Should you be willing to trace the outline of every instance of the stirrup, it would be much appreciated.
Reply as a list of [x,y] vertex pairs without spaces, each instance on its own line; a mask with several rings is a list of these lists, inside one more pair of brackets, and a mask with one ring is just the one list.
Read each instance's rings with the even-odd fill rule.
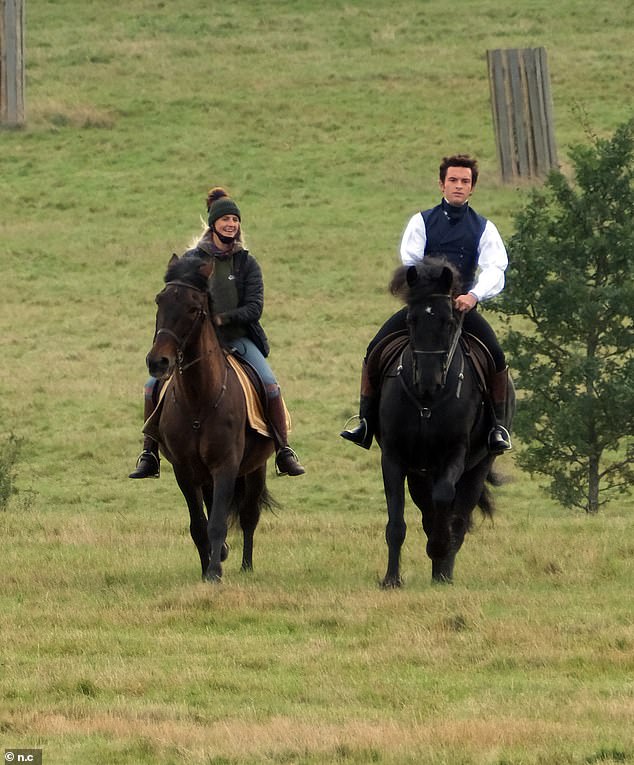
[[137,460],[136,468],[128,477],[133,479],[152,478],[159,478],[160,474],[160,458],[150,450],[144,450],[139,456]]
[[[341,437],[365,449],[370,449],[372,443],[373,435],[369,427],[367,419],[356,415],[347,421],[344,430],[340,434]],[[359,424],[352,430],[347,429],[348,424],[355,419],[359,419]]]
[[[290,475],[291,476],[296,476],[305,474],[305,468],[300,464],[298,456],[290,446],[285,446],[278,451],[276,456],[275,463],[276,472],[278,476]],[[286,464],[279,464],[286,462]]]
[[500,455],[512,449],[512,444],[510,435],[507,429],[502,425],[499,424],[491,429],[488,439],[488,446],[491,453],[495,455]]

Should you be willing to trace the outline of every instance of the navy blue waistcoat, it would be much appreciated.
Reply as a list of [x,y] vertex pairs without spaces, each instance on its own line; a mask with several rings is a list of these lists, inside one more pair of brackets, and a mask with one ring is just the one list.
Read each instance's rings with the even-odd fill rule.
[[426,234],[425,255],[442,255],[457,268],[462,278],[465,293],[473,287],[478,261],[478,246],[488,220],[477,213],[467,205],[459,208],[453,207],[443,200],[441,204],[433,208],[421,212],[425,224]]

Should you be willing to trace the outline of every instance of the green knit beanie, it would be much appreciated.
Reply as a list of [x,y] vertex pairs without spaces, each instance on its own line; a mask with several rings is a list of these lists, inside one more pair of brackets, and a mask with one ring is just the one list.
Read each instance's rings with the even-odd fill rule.
[[223,197],[213,202],[209,209],[208,222],[209,227],[212,228],[215,221],[226,215],[236,215],[240,221],[241,219],[240,211],[234,200],[229,197]]

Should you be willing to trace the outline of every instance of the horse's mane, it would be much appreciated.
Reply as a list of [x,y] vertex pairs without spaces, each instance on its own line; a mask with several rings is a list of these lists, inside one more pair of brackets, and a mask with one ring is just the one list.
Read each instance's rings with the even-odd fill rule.
[[164,278],[165,283],[173,281],[182,281],[202,291],[206,291],[208,282],[207,277],[200,273],[200,268],[204,265],[206,261],[196,256],[183,256],[169,265]]
[[[447,269],[450,275],[449,281],[450,285],[449,294],[453,297],[459,296],[462,290],[461,280],[458,270],[443,256],[426,255],[424,259],[414,266],[400,266],[395,271],[389,286],[390,293],[409,304],[417,302],[425,296],[444,288],[438,287],[441,280],[447,283]],[[412,281],[410,268],[416,270],[416,279]]]

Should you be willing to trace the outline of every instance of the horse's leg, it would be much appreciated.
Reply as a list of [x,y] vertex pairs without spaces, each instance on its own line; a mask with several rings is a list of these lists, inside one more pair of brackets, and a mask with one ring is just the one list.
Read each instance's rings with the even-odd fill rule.
[[432,563],[432,582],[448,583],[452,582],[455,554],[449,541],[450,535],[447,530],[446,509],[433,501],[431,481],[425,477],[414,475],[408,475],[408,484],[410,493],[415,504],[421,509],[423,529],[427,538],[426,552]]
[[240,523],[243,534],[243,540],[242,571],[251,571],[253,567],[252,561],[254,533],[260,518],[262,497],[265,491],[266,481],[266,467],[262,466],[244,478],[244,493],[240,503],[239,512]]
[[473,468],[463,474],[457,484],[455,496],[448,522],[448,545],[449,553],[442,558],[432,559],[432,580],[439,582],[452,582],[455,559],[464,541],[465,536],[471,525],[471,515],[481,496],[484,484],[492,464],[494,458],[489,455]]
[[206,581],[215,582],[221,581],[222,575],[222,567],[221,562],[227,551],[226,541],[229,513],[232,505],[237,471],[229,471],[225,471],[214,476],[213,486],[214,486],[212,503],[208,510],[208,516],[207,531],[210,547],[209,563],[203,577]]
[[385,495],[387,504],[388,518],[386,529],[386,540],[388,547],[388,564],[386,574],[381,584],[384,588],[395,587],[400,587],[402,583],[400,572],[400,553],[406,534],[406,524],[404,518],[405,491],[404,486],[405,476],[402,467],[394,460],[389,459],[386,455],[382,453],[382,469]]
[[179,487],[186,501],[188,507],[190,518],[190,533],[199,554],[203,576],[209,563],[209,557],[210,549],[207,531],[207,519],[205,516],[203,505],[203,495],[200,488],[190,483],[180,475],[178,469],[174,468],[174,473]]
[[432,492],[433,486],[431,478],[427,472],[415,472],[407,474],[407,480],[409,492],[413,502],[420,509],[423,530],[427,539],[427,552],[429,556],[429,541],[435,534],[435,526],[437,522],[437,515],[432,497]]
[[440,506],[448,508],[455,499],[456,486],[464,471],[467,452],[466,436],[464,441],[456,446],[453,452],[446,461],[444,469],[434,482],[432,495],[434,503]]
[[465,535],[466,527],[461,531],[460,527],[462,522],[454,516],[454,508],[456,497],[456,488],[463,474],[467,450],[466,441],[459,444],[453,454],[448,459],[444,470],[434,482],[432,492],[432,512],[427,534],[428,538],[427,547],[427,553],[432,562],[432,582],[451,583],[453,579],[453,572],[456,554],[461,543],[456,546],[456,539]]
[[[213,484],[209,484],[202,487],[203,500],[209,514],[213,505]],[[227,559],[229,552],[229,548],[226,542],[224,543],[221,553],[221,563]],[[209,539],[207,525],[208,522],[206,516],[204,519],[204,534],[209,551],[210,549]],[[203,576],[209,563],[209,553],[208,553],[205,565],[203,569]]]

